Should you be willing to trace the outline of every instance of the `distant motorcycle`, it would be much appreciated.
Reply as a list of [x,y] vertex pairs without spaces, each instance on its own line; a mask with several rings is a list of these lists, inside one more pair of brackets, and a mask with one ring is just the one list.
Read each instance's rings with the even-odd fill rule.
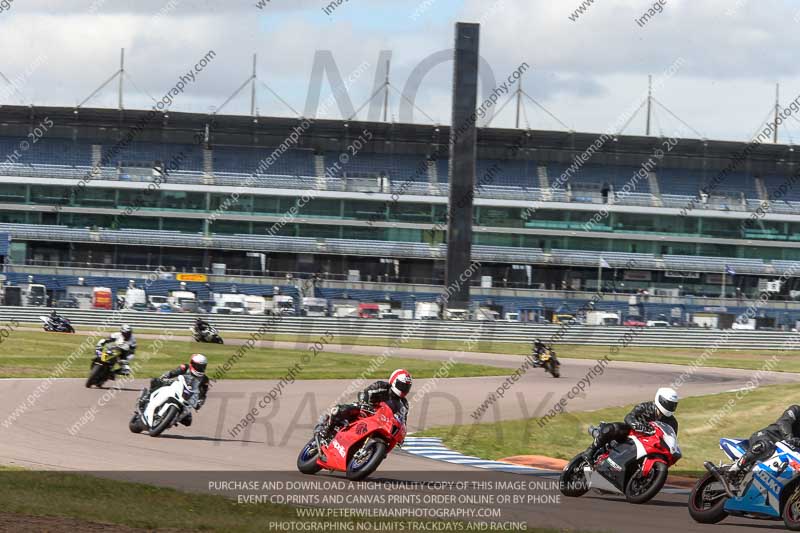
[[[628,503],[641,504],[653,498],[661,489],[666,481],[669,468],[682,458],[675,431],[669,426],[660,422],[650,422],[652,433],[642,433],[632,429],[625,442],[618,443],[614,442],[590,462],[582,453],[572,459],[563,470],[560,479],[560,490],[566,497],[581,497],[592,488],[624,494]],[[598,428],[590,427],[589,431],[593,438]]]
[[217,329],[213,326],[209,326],[199,333],[195,328],[190,328],[192,332],[194,340],[198,342],[225,344]]
[[119,361],[125,352],[130,351],[130,345],[124,342],[122,343],[114,343],[106,345],[102,350],[98,350],[90,366],[90,373],[85,384],[86,388],[90,388],[94,385],[100,388],[107,380],[114,380],[116,375],[114,367]]
[[69,319],[60,316],[59,319],[55,320],[48,316],[41,315],[39,318],[43,323],[43,330],[47,332],[53,332],[76,333]]
[[[166,430],[175,426],[198,405],[199,395],[197,391],[183,375],[179,375],[168,383],[149,393],[149,399],[142,410],[138,401],[134,414],[129,423],[129,430],[134,433],[140,433],[146,429],[151,437],[157,437]],[[150,392],[145,389],[142,394]]]
[[551,349],[546,351],[540,355],[540,362],[545,371],[551,374],[555,378],[560,378],[560,363],[556,355],[555,351]]

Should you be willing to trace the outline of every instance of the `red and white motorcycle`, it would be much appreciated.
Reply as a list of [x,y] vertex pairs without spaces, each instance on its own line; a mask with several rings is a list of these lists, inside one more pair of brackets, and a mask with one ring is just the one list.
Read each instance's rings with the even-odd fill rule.
[[[614,443],[601,453],[591,463],[582,453],[571,460],[561,473],[560,486],[562,494],[571,497],[578,497],[593,489],[624,494],[629,503],[639,504],[647,502],[659,492],[666,482],[669,467],[673,465],[682,457],[675,431],[669,426],[660,422],[649,422],[653,432],[649,434],[632,430],[624,443]],[[593,435],[597,428],[590,427],[589,432]]]

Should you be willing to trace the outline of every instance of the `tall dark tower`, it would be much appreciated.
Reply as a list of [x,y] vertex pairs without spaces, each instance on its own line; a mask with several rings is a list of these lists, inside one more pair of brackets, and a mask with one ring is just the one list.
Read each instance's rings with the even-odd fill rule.
[[473,206],[476,165],[476,118],[479,53],[479,23],[456,23],[455,32],[454,63],[451,130],[450,137],[449,216],[447,238],[446,288],[454,288],[446,306],[453,308],[468,308],[470,297],[470,280],[460,281],[471,263],[471,253]]

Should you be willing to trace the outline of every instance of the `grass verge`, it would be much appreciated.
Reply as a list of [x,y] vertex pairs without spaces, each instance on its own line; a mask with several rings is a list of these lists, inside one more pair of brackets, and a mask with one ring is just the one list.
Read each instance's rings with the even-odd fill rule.
[[[679,422],[679,442],[684,457],[670,470],[673,474],[696,475],[704,472],[703,461],[710,460],[714,462],[726,458],[718,446],[720,437],[744,438],[775,421],[789,404],[800,403],[800,388],[795,385],[778,385],[733,393],[725,393],[682,399],[676,416]],[[621,421],[633,406],[619,408],[609,408],[587,412],[566,413],[558,416],[541,427],[537,418],[494,423],[432,428],[414,435],[441,437],[450,448],[485,459],[498,459],[518,455],[542,455],[569,460],[589,445],[588,426],[603,421]],[[720,415],[717,421],[709,420],[716,415]]]
[[[0,345],[0,377],[45,377],[50,375],[55,367],[81,346],[87,336],[15,330]],[[212,376],[216,367],[229,359],[241,347],[236,345],[188,344],[177,339],[159,342],[155,339],[139,339],[135,362],[141,365],[137,373],[142,377],[159,375],[165,371],[187,361],[192,352],[201,351],[209,357],[209,372]],[[254,348],[245,353],[225,376],[226,379],[280,379],[309,352],[305,350]],[[297,379],[350,379],[366,369],[372,357],[364,355],[333,353],[324,349],[303,368],[303,372],[297,375]],[[408,368],[416,378],[432,377],[441,367],[443,362],[391,356],[365,378],[386,378],[396,367]],[[483,365],[455,363],[448,372],[450,377],[472,377],[507,374],[507,369]],[[75,362],[61,377],[86,377],[94,351],[92,347],[83,351]]]

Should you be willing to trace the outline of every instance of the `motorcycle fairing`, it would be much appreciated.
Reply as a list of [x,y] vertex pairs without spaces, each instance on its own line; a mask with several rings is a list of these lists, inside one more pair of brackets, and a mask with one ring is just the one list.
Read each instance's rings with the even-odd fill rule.
[[[360,447],[360,443],[370,439],[379,438],[388,444],[387,453],[393,449],[395,440],[402,441],[405,433],[405,427],[394,416],[391,409],[385,404],[381,404],[373,415],[364,415],[338,432],[330,444],[321,446],[323,452],[317,461],[320,466],[327,469],[341,471],[346,471],[349,457]],[[323,461],[323,455],[327,460]],[[399,436],[398,432],[403,432]]]
[[623,443],[619,443],[609,450],[608,454],[602,462],[596,468],[596,472],[608,481],[620,491],[624,491],[632,466],[635,467],[638,461],[640,451],[641,443],[635,442],[630,439]]
[[[800,456],[782,443],[777,443],[775,453],[768,459],[758,462],[747,476],[743,482],[744,490],[738,497],[726,499],[725,510],[735,514],[752,514],[763,515],[779,519],[781,515],[781,495],[785,487],[800,475]],[[732,442],[731,453],[738,453],[737,447],[740,443]],[[736,439],[721,439],[731,441],[736,441]]]
[[144,422],[150,427],[152,427],[155,414],[162,415],[166,412],[170,403],[175,403],[168,401],[176,396],[182,397],[184,387],[184,383],[182,379],[176,379],[173,383],[159,388],[151,394],[149,401],[143,413]]
[[720,438],[720,447],[728,457],[735,460],[741,457],[749,447],[749,440],[745,439],[740,439]]

